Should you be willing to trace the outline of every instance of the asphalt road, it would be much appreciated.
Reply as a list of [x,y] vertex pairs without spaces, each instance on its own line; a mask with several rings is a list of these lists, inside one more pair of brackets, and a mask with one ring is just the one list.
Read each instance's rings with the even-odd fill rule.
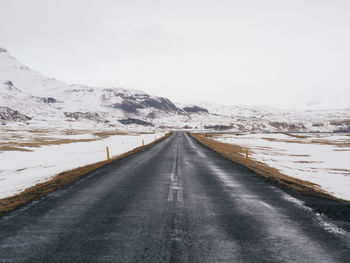
[[0,262],[350,262],[350,244],[349,221],[330,219],[315,212],[304,204],[303,200],[294,197],[269,183],[265,179],[222,157],[201,145],[184,133],[177,132],[167,139],[136,154],[110,164],[80,179],[68,187],[59,190],[36,202],[31,203],[7,214],[0,219]]

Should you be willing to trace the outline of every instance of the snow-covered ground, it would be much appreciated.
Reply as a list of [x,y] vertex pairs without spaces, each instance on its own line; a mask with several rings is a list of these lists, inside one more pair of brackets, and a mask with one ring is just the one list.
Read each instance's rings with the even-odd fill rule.
[[264,163],[279,170],[282,173],[288,176],[304,180],[317,184],[323,190],[338,198],[346,200],[350,200],[350,135],[346,134],[341,135],[323,134],[311,134],[299,137],[283,134],[253,134],[241,135],[225,134],[216,136],[215,139],[222,142],[239,145],[249,149],[250,158]]
[[[40,147],[26,147],[31,152],[21,151],[0,151],[0,198],[11,196],[20,192],[29,187],[41,182],[47,181],[54,176],[64,171],[82,166],[104,160],[106,160],[106,146],[109,146],[110,155],[113,157],[129,151],[137,147],[142,145],[143,138],[145,145],[155,140],[155,138],[159,138],[166,133],[161,133],[147,134],[123,135],[116,135],[104,139],[98,138],[94,141],[86,142],[78,142],[56,145],[44,145]],[[80,135],[74,135],[74,139],[91,139],[92,135],[82,134]]]

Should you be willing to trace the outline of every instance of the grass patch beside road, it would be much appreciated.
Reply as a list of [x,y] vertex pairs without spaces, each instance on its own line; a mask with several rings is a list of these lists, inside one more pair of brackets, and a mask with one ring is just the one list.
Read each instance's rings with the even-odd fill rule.
[[17,147],[5,145],[0,144],[0,152],[3,151],[22,151],[31,152],[31,150],[24,148]]
[[[111,136],[120,135],[131,135],[148,134],[152,134],[151,132],[147,132],[143,133],[139,132],[132,132],[110,131],[100,131],[92,133],[86,130],[68,130],[55,133],[51,131],[41,130],[28,130],[27,133],[17,133],[11,130],[7,130],[2,134],[0,134],[0,151],[27,151],[29,152],[33,150],[27,148],[55,145],[67,144],[71,143],[84,142],[88,142],[95,141],[107,138]],[[61,136],[80,135],[90,135],[91,134],[92,138],[65,138]],[[47,136],[47,134],[51,134],[51,136]],[[54,136],[59,136],[58,138]]]

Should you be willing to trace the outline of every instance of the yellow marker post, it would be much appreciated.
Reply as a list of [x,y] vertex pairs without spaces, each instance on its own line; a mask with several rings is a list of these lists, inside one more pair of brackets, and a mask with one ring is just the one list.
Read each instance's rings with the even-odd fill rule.
[[246,163],[248,163],[248,148],[246,151]]
[[144,139],[142,139],[142,144],[144,147]]
[[108,162],[110,160],[109,149],[110,148],[106,147],[107,158]]

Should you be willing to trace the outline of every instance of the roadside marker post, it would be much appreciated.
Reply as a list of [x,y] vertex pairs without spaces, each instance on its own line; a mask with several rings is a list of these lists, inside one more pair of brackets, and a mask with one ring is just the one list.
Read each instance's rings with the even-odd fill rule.
[[106,147],[107,158],[108,162],[110,160],[109,149],[110,148]]
[[142,139],[142,144],[144,147],[144,139]]
[[248,163],[248,148],[246,151],[246,163]]

